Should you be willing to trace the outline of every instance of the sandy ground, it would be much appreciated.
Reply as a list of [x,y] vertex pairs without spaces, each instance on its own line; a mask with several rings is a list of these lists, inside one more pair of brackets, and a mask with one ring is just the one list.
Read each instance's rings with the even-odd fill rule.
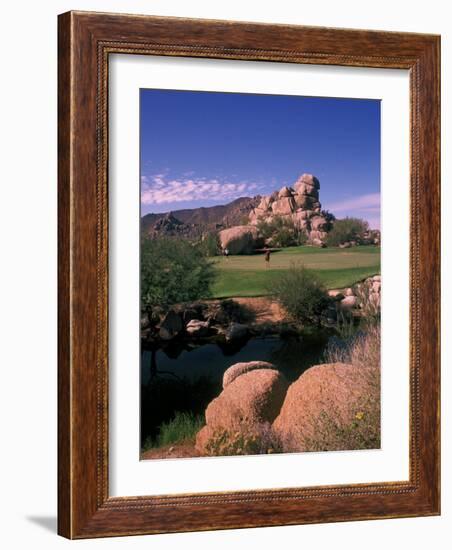
[[141,453],[140,458],[142,460],[152,459],[183,458],[197,457],[201,455],[195,450],[194,442],[183,442],[181,443],[177,443],[159,448],[149,450]]
[[286,316],[284,310],[277,301],[269,297],[235,297],[233,300],[252,311],[255,316],[255,323],[276,322],[284,321]]

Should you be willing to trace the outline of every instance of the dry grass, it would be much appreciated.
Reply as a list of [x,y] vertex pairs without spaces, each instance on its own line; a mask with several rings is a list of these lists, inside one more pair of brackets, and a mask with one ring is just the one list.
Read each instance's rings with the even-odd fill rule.
[[358,367],[355,383],[360,387],[364,389],[357,398],[347,404],[348,409],[347,414],[350,421],[346,423],[339,421],[340,416],[334,407],[328,411],[323,410],[317,418],[311,419],[315,425],[315,436],[304,439],[302,446],[304,451],[322,451],[368,449],[380,448],[381,442],[380,430],[381,426],[380,341],[380,325],[371,325],[366,331],[355,336],[349,345],[344,348],[334,346],[326,351],[326,360],[331,363],[340,362],[353,364]]
[[338,363],[336,362],[349,363],[364,368],[369,367],[380,368],[381,331],[379,323],[367,327],[364,332],[358,332],[355,336],[351,338],[350,342],[347,346],[340,347],[336,345],[329,346],[325,352],[325,362],[330,363]]

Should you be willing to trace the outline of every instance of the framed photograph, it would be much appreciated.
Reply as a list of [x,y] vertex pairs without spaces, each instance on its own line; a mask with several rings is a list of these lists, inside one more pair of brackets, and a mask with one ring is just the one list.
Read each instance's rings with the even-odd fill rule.
[[440,514],[439,348],[440,218],[439,73],[440,37],[431,35],[79,12],[59,15],[59,387],[59,534],[69,538],[80,538],[432,515]]

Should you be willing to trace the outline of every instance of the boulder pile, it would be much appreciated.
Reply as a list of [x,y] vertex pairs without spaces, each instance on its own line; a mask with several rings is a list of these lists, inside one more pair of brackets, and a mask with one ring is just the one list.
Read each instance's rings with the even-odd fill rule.
[[328,291],[328,294],[341,310],[351,312],[355,310],[363,315],[375,315],[380,312],[381,302],[381,275],[375,275],[351,287],[333,290]]
[[260,222],[270,222],[276,215],[285,219],[292,220],[299,229],[305,231],[310,243],[321,247],[327,235],[328,222],[322,214],[319,198],[320,182],[313,174],[302,174],[292,187],[284,187],[268,196],[263,196],[257,207],[253,208],[249,215],[250,224],[256,225]]
[[178,338],[203,341],[204,343],[213,340],[218,341],[233,342],[244,340],[250,336],[250,328],[249,324],[253,319],[250,311],[231,298],[217,301],[205,302],[195,302],[176,305],[167,310],[157,307],[141,312],[141,339],[144,347],[156,344],[163,344]]
[[358,365],[340,362],[317,365],[310,368],[290,385],[274,365],[260,360],[247,363],[236,363],[225,372],[223,380],[223,392],[208,405],[205,414],[206,424],[196,435],[196,451],[201,455],[259,454],[273,452],[299,452],[317,450],[341,450],[353,448],[379,448],[379,416],[380,380],[379,367]]

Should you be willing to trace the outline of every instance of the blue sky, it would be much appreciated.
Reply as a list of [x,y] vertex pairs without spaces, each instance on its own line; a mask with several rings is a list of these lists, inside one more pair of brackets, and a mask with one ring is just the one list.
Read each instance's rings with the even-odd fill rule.
[[376,100],[198,92],[142,89],[140,93],[141,163],[141,202],[142,214],[227,203],[241,196],[265,195],[285,185],[292,185],[301,173],[311,173],[319,178],[321,207],[332,211],[337,217],[356,216],[367,219],[373,228],[378,228],[380,222],[380,102]]

